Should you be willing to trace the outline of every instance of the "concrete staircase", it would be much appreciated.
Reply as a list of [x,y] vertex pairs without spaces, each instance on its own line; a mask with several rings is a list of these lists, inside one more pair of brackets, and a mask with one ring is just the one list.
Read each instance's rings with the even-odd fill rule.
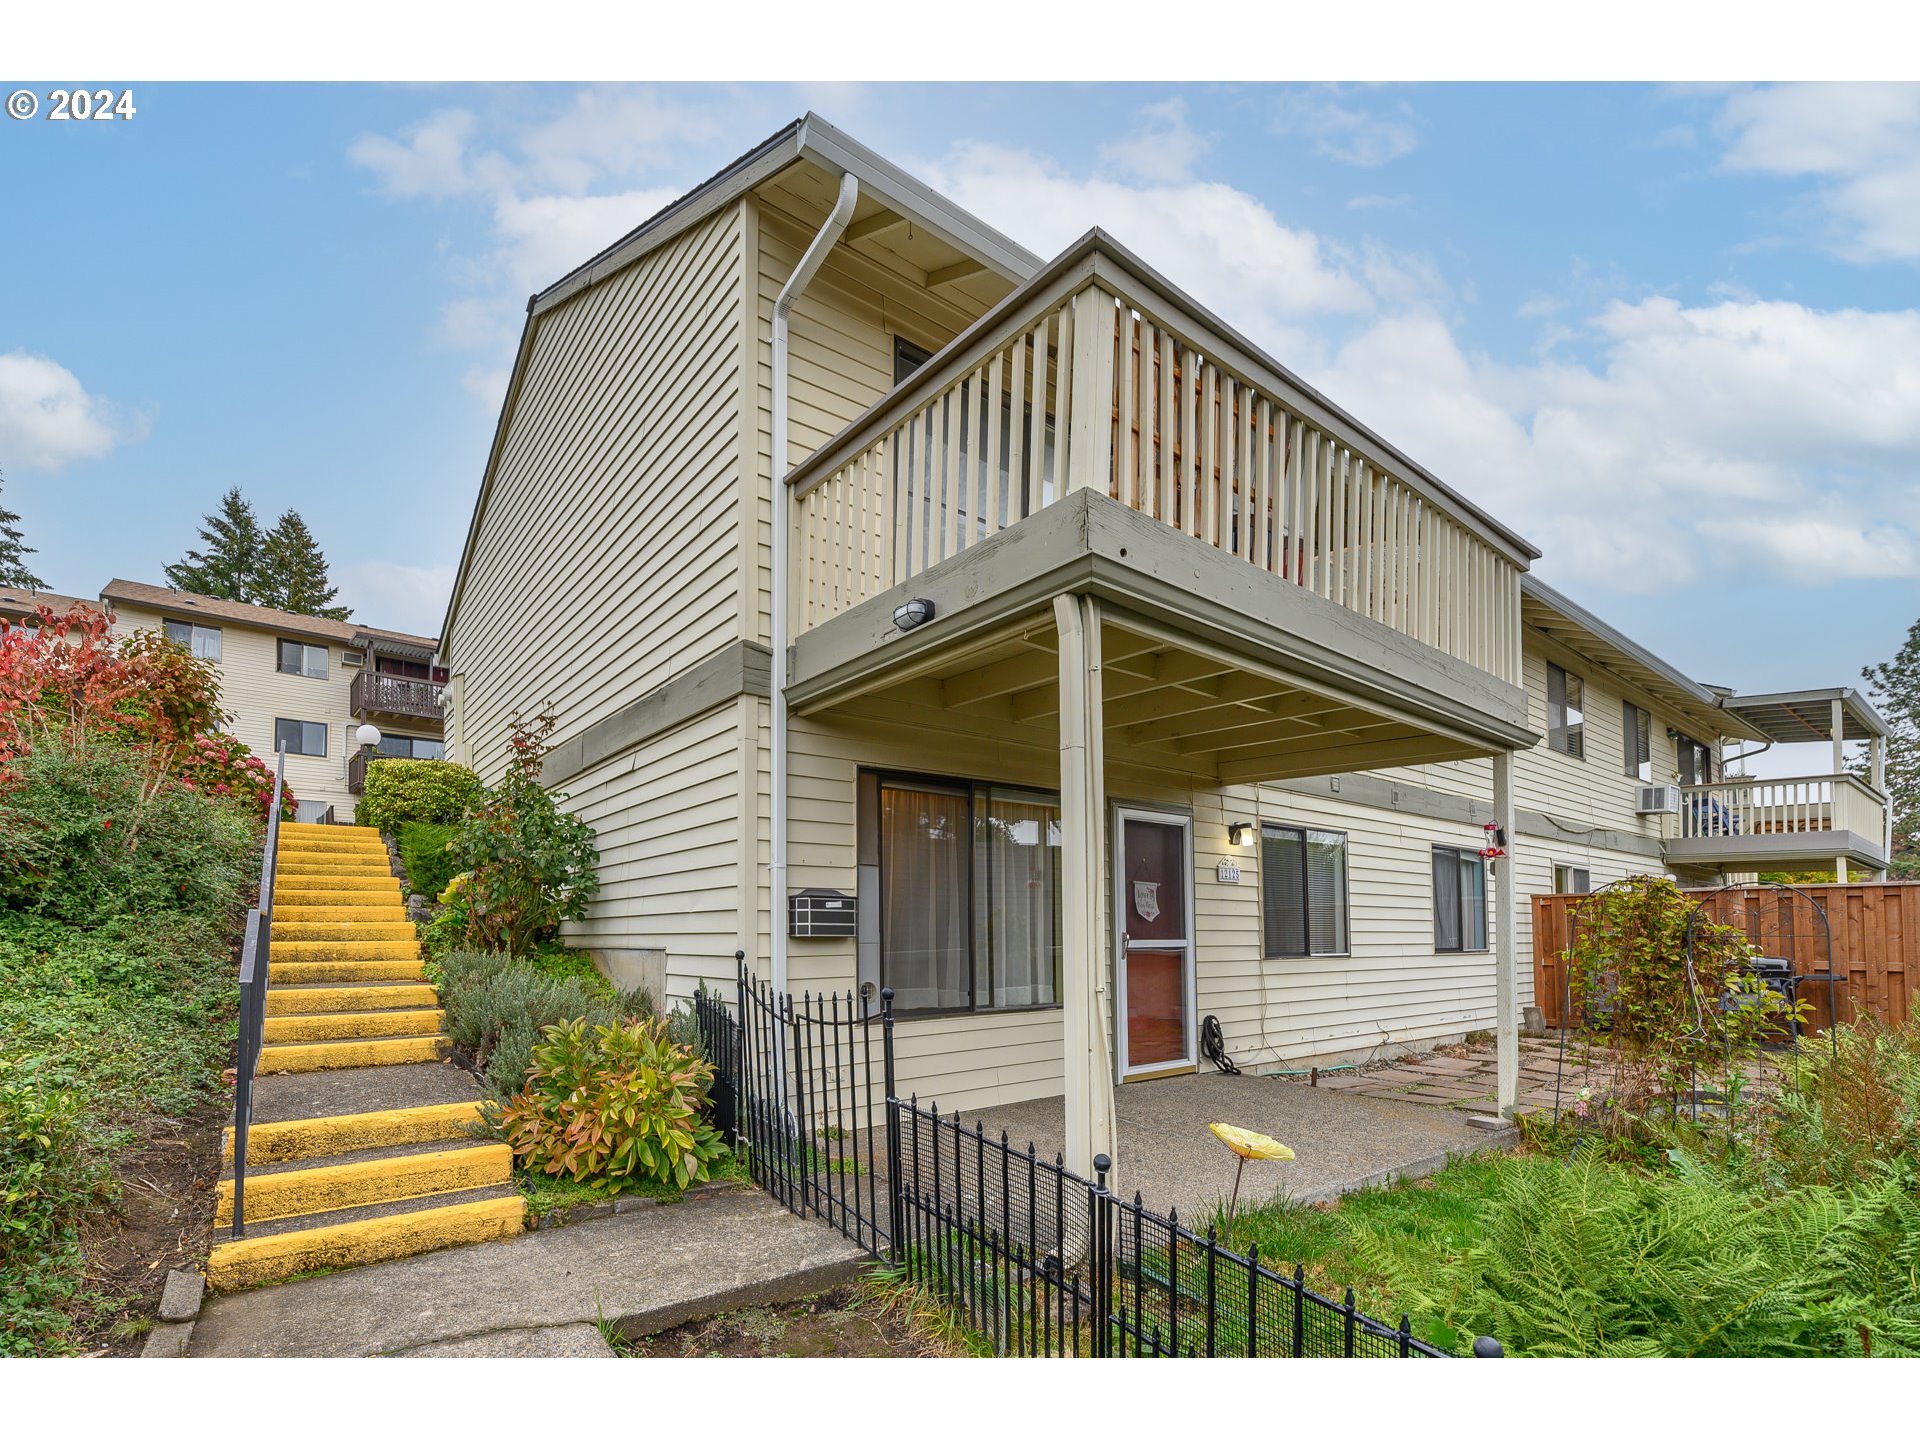
[[[245,1237],[215,1244],[208,1262],[209,1280],[217,1290],[239,1289],[318,1270],[337,1269],[521,1232],[525,1204],[512,1185],[510,1148],[476,1137],[477,1097],[408,1104],[422,1095],[470,1094],[468,1078],[439,1063],[448,1051],[435,990],[425,982],[421,953],[383,842],[371,828],[290,824],[282,824],[273,898],[269,983],[245,1187]],[[231,1129],[216,1204],[216,1234],[231,1224],[234,1201]],[[365,1109],[368,1098],[396,1103],[393,1108]]]

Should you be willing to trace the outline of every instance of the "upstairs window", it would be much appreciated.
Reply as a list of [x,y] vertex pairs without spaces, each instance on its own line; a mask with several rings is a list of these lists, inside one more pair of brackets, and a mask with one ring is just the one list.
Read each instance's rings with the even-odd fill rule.
[[327,735],[328,727],[325,723],[299,720],[276,719],[274,723],[274,749],[292,755],[323,757],[327,755]]
[[1577,759],[1584,758],[1584,684],[1581,677],[1549,662],[1547,669],[1547,697],[1548,743],[1550,748]]
[[400,735],[383,734],[375,752],[379,757],[424,760],[438,760],[443,758],[443,744],[442,740]]
[[931,358],[931,352],[897,335],[894,340],[893,384],[900,385]]
[[326,646],[282,639],[278,643],[277,667],[280,673],[305,676],[313,678],[326,678],[328,674],[328,651]]
[[1487,947],[1485,880],[1485,861],[1476,851],[1436,845],[1432,852],[1434,923],[1435,948],[1437,952],[1463,952],[1484,951]]
[[195,658],[213,661],[221,660],[221,632],[219,628],[178,620],[166,620],[163,625],[166,639],[188,650]]
[[1273,958],[1347,954],[1348,950],[1347,836],[1341,833],[1265,824],[1262,828],[1261,877],[1265,955]]
[[1627,701],[1623,706],[1624,762],[1624,774],[1643,783],[1652,783],[1651,749],[1651,717],[1649,712]]
[[1712,782],[1712,765],[1713,753],[1710,747],[1683,734],[1676,735],[1677,768],[1681,785],[1706,785]]

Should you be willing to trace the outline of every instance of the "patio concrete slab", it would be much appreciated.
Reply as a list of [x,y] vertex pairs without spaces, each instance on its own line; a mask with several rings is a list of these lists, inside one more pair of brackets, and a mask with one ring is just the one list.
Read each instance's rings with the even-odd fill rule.
[[[1433,1172],[1451,1157],[1515,1142],[1514,1129],[1482,1130],[1444,1098],[1433,1108],[1269,1077],[1206,1074],[1122,1086],[1116,1098],[1118,1132],[1112,1187],[1129,1198],[1137,1189],[1148,1206],[1164,1211],[1175,1206],[1185,1222],[1204,1224],[1216,1203],[1224,1204],[1233,1183],[1236,1159],[1207,1129],[1210,1122],[1221,1121],[1273,1136],[1296,1151],[1295,1162],[1248,1164],[1241,1192],[1242,1202],[1285,1194],[1309,1204],[1329,1201],[1344,1193]],[[1049,1099],[965,1113],[964,1122],[982,1121],[991,1135],[1004,1130],[1015,1143],[1031,1142],[1049,1158],[1065,1143],[1063,1102]]]
[[866,1261],[865,1253],[818,1220],[796,1217],[758,1191],[743,1185],[621,1215],[215,1298],[203,1308],[189,1347],[192,1356],[571,1355],[598,1353],[596,1321],[604,1317],[629,1336],[642,1335],[733,1309],[803,1298],[851,1279]]

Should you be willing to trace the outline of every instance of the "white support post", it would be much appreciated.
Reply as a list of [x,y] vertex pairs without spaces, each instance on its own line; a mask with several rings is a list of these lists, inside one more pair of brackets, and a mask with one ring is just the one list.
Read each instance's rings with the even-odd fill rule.
[[1059,634],[1061,845],[1060,879],[1063,895],[1063,949],[1062,968],[1066,1166],[1091,1179],[1095,1154],[1114,1155],[1113,1069],[1105,1027],[1108,941],[1103,900],[1105,817],[1100,615],[1096,601],[1080,596],[1056,596],[1054,603]]
[[1832,775],[1839,775],[1845,772],[1844,749],[1844,707],[1841,699],[1837,698],[1831,702]]
[[1497,1100],[1500,1115],[1511,1117],[1517,1107],[1519,1070],[1519,1004],[1515,851],[1517,842],[1513,751],[1500,751],[1493,758],[1493,800],[1494,820],[1504,834],[1507,853],[1496,862],[1494,894],[1496,1017]]

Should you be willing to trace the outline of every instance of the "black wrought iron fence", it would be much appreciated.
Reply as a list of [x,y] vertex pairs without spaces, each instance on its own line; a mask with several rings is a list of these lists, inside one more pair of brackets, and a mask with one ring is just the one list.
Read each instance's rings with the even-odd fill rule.
[[245,1194],[248,1142],[253,1104],[253,1088],[264,1032],[271,963],[271,932],[274,888],[277,872],[277,849],[283,803],[285,751],[276,755],[275,777],[264,845],[258,903],[246,916],[239,972],[239,1010],[236,1052],[232,1166],[234,1185],[231,1234],[235,1240],[244,1236]]
[[[1107,1189],[1105,1156],[1090,1181],[1052,1158],[896,1091],[891,992],[882,990],[878,1007],[857,994],[792,997],[749,974],[742,955],[734,1006],[703,990],[695,1005],[702,1041],[715,1068],[715,1119],[741,1144],[754,1180],[796,1214],[817,1216],[945,1302],[999,1354],[1035,1356],[1441,1357],[1446,1353],[1414,1336],[1407,1316],[1395,1327],[1358,1310],[1351,1289],[1338,1301],[1314,1291],[1299,1265],[1282,1270],[1147,1207],[1139,1193],[1127,1202]],[[1474,1353],[1498,1355],[1500,1346],[1482,1339]]]

